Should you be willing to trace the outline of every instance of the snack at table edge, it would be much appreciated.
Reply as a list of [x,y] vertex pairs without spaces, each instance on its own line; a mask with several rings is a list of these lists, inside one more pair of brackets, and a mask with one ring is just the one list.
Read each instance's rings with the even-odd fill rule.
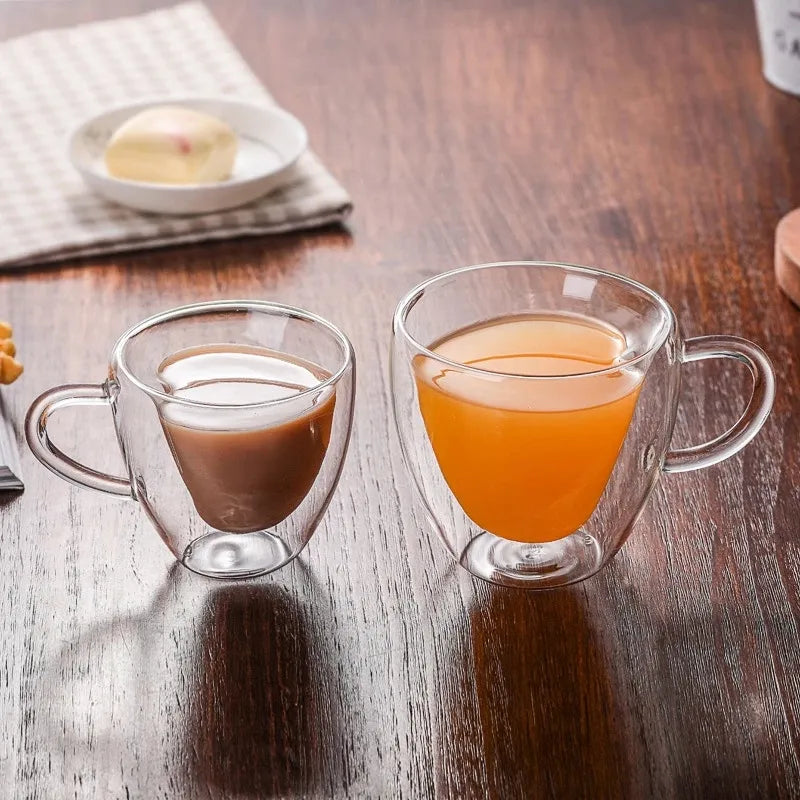
[[114,132],[105,149],[104,159],[108,173],[113,177],[136,181],[175,184],[198,184],[219,182],[230,176],[237,152],[237,137],[231,127],[221,120],[209,114],[178,106],[157,106],[138,113],[126,121]]
[[13,332],[11,325],[6,322],[0,321],[0,384],[9,384],[16,380],[23,371],[23,365],[14,358],[16,354],[16,348],[11,336]]

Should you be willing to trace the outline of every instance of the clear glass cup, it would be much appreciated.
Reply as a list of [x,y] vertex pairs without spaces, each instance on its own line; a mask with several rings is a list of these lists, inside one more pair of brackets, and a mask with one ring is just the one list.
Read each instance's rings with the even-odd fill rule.
[[[26,417],[26,438],[33,453],[46,467],[72,483],[138,501],[166,545],[183,565],[200,574],[220,578],[254,577],[277,569],[296,557],[305,547],[322,518],[339,478],[350,437],[353,412],[355,361],[352,345],[343,333],[326,320],[304,310],[271,302],[251,301],[204,302],[167,311],[136,324],[119,339],[112,352],[107,379],[101,384],[62,385],[43,393],[32,405]],[[260,530],[223,530],[205,521],[208,482],[194,485],[194,497],[181,473],[190,467],[185,449],[181,469],[166,434],[165,423],[184,425],[202,432],[247,434],[284,425],[333,404],[329,431],[312,433],[323,441],[319,464],[315,460],[308,479],[309,488],[286,517]],[[201,402],[168,393],[157,372],[164,359],[183,349],[215,344],[262,347],[313,363],[331,376],[296,394],[271,401],[238,405]],[[110,405],[118,440],[128,472],[126,477],[112,476],[87,467],[65,454],[48,438],[47,426],[50,416],[61,408],[74,405]],[[251,449],[249,458],[260,462],[260,452]],[[248,502],[235,494],[232,507]]]
[[[733,455],[753,438],[768,417],[774,397],[774,374],[767,356],[754,344],[733,336],[707,336],[683,340],[673,310],[657,293],[625,277],[590,268],[555,263],[519,262],[477,265],[445,273],[419,284],[401,300],[394,315],[391,373],[394,413],[404,459],[431,530],[439,536],[458,563],[475,576],[500,585],[547,589],[583,580],[601,569],[624,543],[661,473],[689,471],[712,465]],[[590,399],[611,385],[639,387],[626,433],[622,426],[618,444],[602,477],[594,510],[579,509],[580,484],[592,470],[596,453],[590,449],[565,470],[563,462],[548,473],[547,464],[537,460],[545,450],[520,446],[513,456],[517,476],[508,474],[503,461],[516,444],[491,432],[498,419],[482,412],[478,416],[453,405],[453,388],[443,417],[428,410],[429,431],[420,407],[420,391],[429,392],[431,386],[467,386],[472,397],[491,397],[499,381],[511,386],[520,413],[585,410]],[[453,333],[494,319],[539,313],[587,317],[622,334],[626,350],[606,369],[574,374],[539,375],[498,373],[453,361],[430,349]],[[733,359],[748,366],[753,378],[753,393],[740,419],[729,430],[711,442],[679,450],[670,450],[683,363],[712,358]],[[538,508],[516,509],[507,504],[520,502],[518,465],[530,463],[531,497],[541,497],[541,486],[548,486],[546,499],[567,529],[552,541],[553,533],[536,529]],[[462,506],[477,507],[472,497],[476,492],[500,509],[514,511],[524,533],[508,539],[475,523]],[[550,443],[565,441],[564,430],[577,418],[559,414],[546,421]],[[487,442],[503,441],[505,448],[485,459]],[[462,421],[491,420],[488,433]],[[444,450],[441,420],[452,428]],[[431,433],[437,438],[437,452],[432,444]],[[428,382],[433,374],[441,384]],[[508,494],[512,482],[517,492]]]

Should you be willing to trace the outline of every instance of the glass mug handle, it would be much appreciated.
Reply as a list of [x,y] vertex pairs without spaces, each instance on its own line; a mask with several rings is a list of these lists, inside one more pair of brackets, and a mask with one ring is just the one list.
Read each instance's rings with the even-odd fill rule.
[[685,341],[679,359],[682,363],[718,358],[733,359],[745,364],[750,371],[753,379],[753,389],[750,401],[739,419],[730,429],[711,441],[701,444],[667,452],[662,469],[668,473],[692,471],[716,464],[730,457],[747,445],[760,429],[769,415],[775,395],[775,376],[770,360],[758,346],[742,338],[724,335],[693,337]]
[[79,384],[59,386],[46,391],[35,400],[28,411],[25,422],[25,432],[28,445],[38,460],[56,474],[73,484],[128,498],[133,497],[130,480],[100,472],[85,466],[64,453],[51,441],[47,432],[47,424],[51,415],[59,409],[76,405],[110,405],[112,400],[107,383],[101,384]]

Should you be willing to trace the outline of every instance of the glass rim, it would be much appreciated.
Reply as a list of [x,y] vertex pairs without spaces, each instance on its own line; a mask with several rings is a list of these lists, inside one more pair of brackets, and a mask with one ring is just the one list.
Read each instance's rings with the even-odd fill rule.
[[[168,402],[189,407],[230,411],[256,409],[291,403],[336,384],[354,362],[355,356],[352,344],[346,335],[335,325],[317,314],[297,307],[272,301],[250,300],[225,300],[200,302],[177,307],[157,313],[135,324],[119,337],[112,351],[112,364],[116,364],[122,373],[137,387],[152,397]],[[176,396],[155,388],[140,379],[126,363],[125,350],[131,339],[144,331],[173,320],[218,312],[236,312],[251,311],[276,314],[305,320],[325,329],[337,340],[343,351],[343,364],[327,378],[291,396],[252,403],[242,404],[213,403]]]
[[[632,278],[606,270],[565,262],[523,260],[517,261],[489,262],[460,267],[433,276],[418,284],[403,296],[396,307],[393,319],[393,333],[402,335],[414,348],[427,357],[463,372],[494,378],[499,376],[517,379],[534,380],[562,380],[568,378],[583,378],[600,376],[629,368],[646,359],[661,348],[672,330],[677,328],[676,316],[668,302],[657,292]],[[407,329],[406,322],[411,311],[427,290],[440,282],[460,275],[487,269],[510,267],[535,267],[556,268],[573,272],[612,280],[648,297],[659,307],[668,323],[658,335],[654,343],[642,353],[612,366],[589,372],[568,373],[556,375],[539,375],[499,372],[469,365],[444,357],[419,342]]]

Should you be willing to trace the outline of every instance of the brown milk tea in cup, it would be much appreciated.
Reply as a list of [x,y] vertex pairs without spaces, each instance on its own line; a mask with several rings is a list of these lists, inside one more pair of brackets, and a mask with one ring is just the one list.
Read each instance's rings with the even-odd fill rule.
[[161,423],[181,475],[200,517],[213,528],[226,532],[245,533],[272,527],[287,518],[302,503],[320,470],[329,442],[335,402],[335,390],[330,386],[309,397],[308,403],[301,411],[287,409],[287,404],[259,405],[295,396],[324,382],[331,374],[314,363],[263,347],[231,344],[212,344],[183,349],[166,358],[159,366],[159,379],[173,397],[211,405],[167,403],[160,408]]

